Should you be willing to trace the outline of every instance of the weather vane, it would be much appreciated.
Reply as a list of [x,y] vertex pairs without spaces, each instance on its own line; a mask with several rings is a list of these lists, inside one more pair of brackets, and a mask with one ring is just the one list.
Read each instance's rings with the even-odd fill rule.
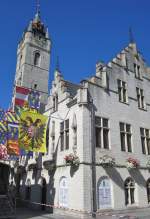
[[57,56],[56,65],[56,70],[60,71],[58,70],[60,70],[59,60],[59,56]]
[[40,13],[40,0],[36,0],[36,9],[37,13]]
[[129,31],[129,39],[130,43],[134,43],[134,38],[132,28],[130,26]]

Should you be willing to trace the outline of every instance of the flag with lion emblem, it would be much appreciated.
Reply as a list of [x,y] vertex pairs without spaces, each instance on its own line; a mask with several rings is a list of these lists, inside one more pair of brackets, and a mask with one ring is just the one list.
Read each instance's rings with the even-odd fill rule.
[[26,151],[30,151],[46,153],[46,135],[47,121],[47,117],[35,112],[25,111],[24,110],[21,114],[19,128],[19,147],[25,149]]

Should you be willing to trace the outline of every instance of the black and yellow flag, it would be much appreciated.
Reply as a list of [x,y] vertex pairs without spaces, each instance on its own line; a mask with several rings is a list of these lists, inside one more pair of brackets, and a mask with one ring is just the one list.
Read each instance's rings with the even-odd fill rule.
[[20,118],[19,131],[19,147],[25,149],[26,151],[30,151],[46,153],[46,133],[47,121],[47,117],[35,112],[26,111],[22,111]]

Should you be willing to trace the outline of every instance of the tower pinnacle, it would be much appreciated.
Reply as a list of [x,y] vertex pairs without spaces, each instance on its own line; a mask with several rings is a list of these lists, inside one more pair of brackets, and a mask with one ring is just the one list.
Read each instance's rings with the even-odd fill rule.
[[132,28],[130,26],[129,31],[129,41],[130,43],[134,43],[135,42],[134,39]]
[[36,0],[36,12],[34,20],[35,22],[39,22],[41,18],[40,13],[40,0]]
[[40,14],[40,0],[36,0],[36,13],[39,14]]
[[56,70],[59,71],[60,71],[59,58],[59,56],[57,56],[56,65]]

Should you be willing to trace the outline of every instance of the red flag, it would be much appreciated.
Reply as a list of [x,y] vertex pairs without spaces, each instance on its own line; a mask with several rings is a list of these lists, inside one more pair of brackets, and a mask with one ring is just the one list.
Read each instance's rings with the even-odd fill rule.
[[31,89],[27,88],[16,86],[16,90],[15,101],[15,106],[21,106],[22,107],[28,103],[28,95],[30,91],[30,90]]

